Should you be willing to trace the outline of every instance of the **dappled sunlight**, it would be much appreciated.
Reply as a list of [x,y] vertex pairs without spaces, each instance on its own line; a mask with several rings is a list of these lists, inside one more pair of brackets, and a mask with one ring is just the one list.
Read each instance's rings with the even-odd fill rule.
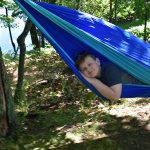
[[[119,117],[130,116],[135,117],[140,120],[147,121],[149,120],[150,116],[149,111],[150,113],[150,100],[149,103],[147,99],[145,99],[145,100],[147,104],[145,105],[144,105],[141,103],[140,102],[142,98],[134,98],[132,99],[128,99],[127,103],[125,105],[121,105],[115,108],[113,108],[110,110],[109,111],[110,114],[115,115]],[[137,106],[138,103],[138,108]]]
[[[20,149],[31,150],[45,150],[49,149],[58,150],[64,149],[69,150],[83,150],[87,149],[91,150],[95,150],[99,149],[106,150],[128,149],[130,147],[133,149],[139,150],[138,148],[146,150],[149,145],[149,140],[150,124],[149,120],[150,116],[150,103],[149,99],[134,99],[121,99],[114,104],[110,105],[108,101],[103,101],[83,85],[75,76],[72,72],[64,63],[57,54],[53,53],[53,55],[48,55],[42,54],[43,59],[39,58],[35,60],[40,55],[31,55],[28,59],[30,58],[30,64],[28,60],[26,63],[25,85],[24,89],[27,91],[26,99],[17,107],[16,112],[19,124],[17,127],[16,139],[10,138],[7,142],[17,143],[17,145],[13,146],[14,150]],[[4,146],[6,141],[0,140],[0,145]],[[35,70],[37,74],[33,74]]]
[[76,133],[74,134],[70,132],[68,132],[67,131],[66,136],[65,138],[70,140],[74,143],[81,143],[83,141],[82,137],[82,133]]
[[18,67],[17,69],[18,65],[18,62],[13,61],[11,62],[6,62],[7,71],[8,71],[10,79],[12,80],[9,80],[13,83],[11,84],[15,84],[18,78]]
[[[132,100],[132,105],[130,109],[127,109],[128,105],[131,105],[131,101],[127,101],[130,103],[124,103],[121,105],[115,105],[110,107],[102,106],[98,109],[98,107],[93,107],[92,105],[91,109],[86,109],[89,111],[85,111],[88,116],[88,117],[85,121],[77,123],[73,123],[72,125],[66,124],[62,126],[59,126],[55,128],[55,124],[51,125],[54,126],[52,130],[56,137],[58,136],[60,138],[50,138],[49,141],[45,139],[45,140],[38,140],[37,144],[38,143],[42,143],[47,146],[50,148],[58,149],[65,148],[77,149],[79,145],[83,148],[92,147],[95,142],[98,143],[95,145],[100,146],[109,145],[110,143],[110,148],[114,143],[118,143],[116,147],[125,147],[131,144],[132,140],[139,142],[138,146],[143,145],[143,147],[147,147],[146,146],[143,142],[143,140],[138,141],[139,138],[137,138],[136,133],[139,132],[139,133],[142,137],[142,139],[147,139],[148,137],[148,133],[147,129],[149,120],[138,120],[138,116],[132,116],[132,109],[137,106],[135,105],[136,101]],[[67,117],[75,118],[73,117],[76,113],[72,113],[68,116],[69,112],[68,113],[62,112],[68,115],[64,118],[60,112],[61,117],[65,119]],[[113,111],[118,109],[122,109],[122,114],[119,112],[113,114]],[[51,123],[52,123],[52,119],[51,117],[56,118],[54,113],[52,113],[50,118],[51,118]],[[123,109],[124,109],[129,113],[130,111],[131,115],[128,116]],[[70,106],[66,107],[65,110],[70,107],[72,108],[71,104]],[[130,140],[127,138],[130,134]],[[90,145],[86,143],[90,141]],[[48,135],[49,133],[44,132],[44,133]],[[79,110],[76,112],[81,113]],[[139,111],[138,107],[136,111]],[[37,147],[36,143],[34,147]],[[135,147],[137,146],[133,145],[131,146]],[[122,138],[124,138],[123,142]],[[44,148],[44,145],[43,147],[40,148]],[[135,112],[136,108],[135,110],[133,110]],[[73,143],[73,148],[72,146]]]

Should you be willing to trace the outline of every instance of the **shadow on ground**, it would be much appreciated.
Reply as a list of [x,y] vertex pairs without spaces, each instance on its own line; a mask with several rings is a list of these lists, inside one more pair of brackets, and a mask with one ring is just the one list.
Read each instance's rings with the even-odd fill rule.
[[[109,114],[105,112],[100,112],[96,114],[97,122],[99,122],[96,130],[97,134],[97,137],[87,137],[83,136],[83,137],[79,143],[75,143],[72,139],[67,139],[66,136],[67,133],[72,131],[71,128],[78,128],[80,129],[84,127],[81,124],[91,119],[90,115],[83,112],[79,112],[78,108],[75,106],[69,106],[68,108],[58,109],[54,111],[47,111],[34,116],[26,116],[26,120],[22,121],[22,125],[23,126],[19,127],[24,129],[18,134],[17,142],[19,148],[23,149],[34,150],[32,149],[46,150],[50,149],[55,150],[150,150],[150,136],[149,121],[139,120],[136,118],[131,116],[119,117]],[[88,136],[84,130],[83,130],[85,135]],[[104,134],[106,136],[100,136]]]

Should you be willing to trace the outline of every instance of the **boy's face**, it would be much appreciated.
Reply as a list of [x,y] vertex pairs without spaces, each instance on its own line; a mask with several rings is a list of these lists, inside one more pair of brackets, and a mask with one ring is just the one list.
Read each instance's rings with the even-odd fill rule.
[[81,72],[82,73],[87,77],[93,78],[98,77],[100,77],[101,73],[101,71],[100,62],[98,58],[95,59],[89,56],[87,56],[83,62],[79,65],[79,68]]

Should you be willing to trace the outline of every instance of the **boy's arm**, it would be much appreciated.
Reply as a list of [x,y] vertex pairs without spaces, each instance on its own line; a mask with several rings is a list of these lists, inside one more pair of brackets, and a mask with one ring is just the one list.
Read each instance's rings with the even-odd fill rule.
[[98,92],[102,94],[102,95],[108,99],[112,100],[110,101],[118,100],[120,98],[122,90],[122,85],[121,83],[114,85],[110,87],[106,85],[99,80],[95,78],[89,78],[85,76],[82,74],[84,78],[96,88]]

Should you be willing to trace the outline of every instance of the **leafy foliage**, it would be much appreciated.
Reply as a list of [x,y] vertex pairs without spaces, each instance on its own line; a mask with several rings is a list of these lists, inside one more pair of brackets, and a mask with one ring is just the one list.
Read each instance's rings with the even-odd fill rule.
[[0,3],[0,7],[6,7],[12,9],[13,8],[15,4],[14,5],[14,1],[10,0],[1,0]]
[[[17,24],[13,24],[15,18],[10,15],[8,16],[5,14],[0,14],[0,21],[4,26],[5,27],[12,26],[10,27],[15,27],[16,25]],[[17,6],[16,5],[14,2],[15,1],[7,0],[2,0],[0,3],[0,7],[5,8],[5,11],[7,8],[7,10],[12,12],[15,8],[16,9]]]

